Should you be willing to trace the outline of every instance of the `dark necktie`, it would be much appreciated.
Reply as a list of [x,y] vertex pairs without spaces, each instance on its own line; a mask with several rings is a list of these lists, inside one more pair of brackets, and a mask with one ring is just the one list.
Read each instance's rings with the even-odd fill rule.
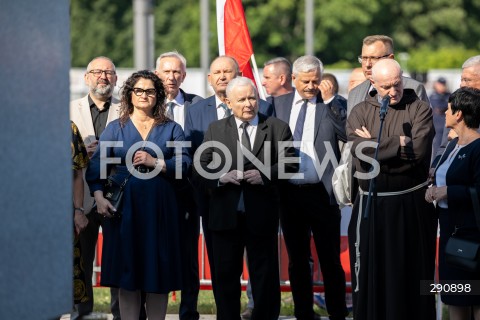
[[249,136],[247,130],[248,125],[249,127],[249,122],[244,122],[239,126],[243,129],[242,130],[241,142],[244,147],[245,148],[250,151],[251,151],[251,144]]
[[174,121],[174,113],[173,111],[175,104],[174,102],[168,102],[167,105],[167,117],[173,121]]
[[221,102],[220,107],[224,109],[225,113],[223,118],[225,118],[231,115],[231,111],[225,103],[222,103]]
[[297,119],[295,128],[293,136],[294,141],[301,141],[302,139],[304,126],[306,115],[308,100],[304,99]]

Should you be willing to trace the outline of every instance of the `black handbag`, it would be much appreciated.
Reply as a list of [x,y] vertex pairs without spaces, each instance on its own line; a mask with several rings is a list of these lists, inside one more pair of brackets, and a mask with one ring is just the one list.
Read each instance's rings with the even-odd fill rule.
[[112,217],[119,218],[122,214],[122,210],[123,198],[124,188],[131,174],[129,174],[122,183],[118,183],[115,179],[113,179],[110,175],[105,183],[103,192],[104,194],[104,198],[107,199],[116,210],[117,211],[109,210]]
[[[465,235],[463,235],[458,231],[463,228],[455,228],[454,232],[447,242],[445,249],[445,253],[446,263],[451,266],[467,271],[474,272],[480,270],[480,242],[471,239],[467,239]],[[478,228],[480,229],[480,206],[477,192],[474,186],[469,189],[472,200],[475,215]]]

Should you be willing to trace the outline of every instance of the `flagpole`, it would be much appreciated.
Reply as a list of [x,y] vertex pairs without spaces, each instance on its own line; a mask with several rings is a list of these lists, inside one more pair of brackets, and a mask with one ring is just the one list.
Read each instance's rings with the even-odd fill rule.
[[261,99],[266,100],[266,96],[261,83],[261,79],[259,73],[254,55],[253,53],[251,56],[251,58],[252,64],[254,68],[254,72],[257,84],[257,90]]

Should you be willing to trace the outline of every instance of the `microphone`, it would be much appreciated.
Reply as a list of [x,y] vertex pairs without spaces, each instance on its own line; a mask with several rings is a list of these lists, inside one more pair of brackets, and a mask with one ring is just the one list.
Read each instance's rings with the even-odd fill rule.
[[380,113],[380,120],[384,120],[385,117],[387,113],[388,106],[390,102],[390,96],[387,94],[383,99],[381,104]]

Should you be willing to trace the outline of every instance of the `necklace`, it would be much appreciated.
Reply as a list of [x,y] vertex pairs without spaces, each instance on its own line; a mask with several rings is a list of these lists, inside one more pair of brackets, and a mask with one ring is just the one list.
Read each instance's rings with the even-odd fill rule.
[[132,121],[138,126],[144,129],[145,130],[153,123],[153,119],[149,119],[146,121],[141,121],[137,120],[132,117],[131,116]]

